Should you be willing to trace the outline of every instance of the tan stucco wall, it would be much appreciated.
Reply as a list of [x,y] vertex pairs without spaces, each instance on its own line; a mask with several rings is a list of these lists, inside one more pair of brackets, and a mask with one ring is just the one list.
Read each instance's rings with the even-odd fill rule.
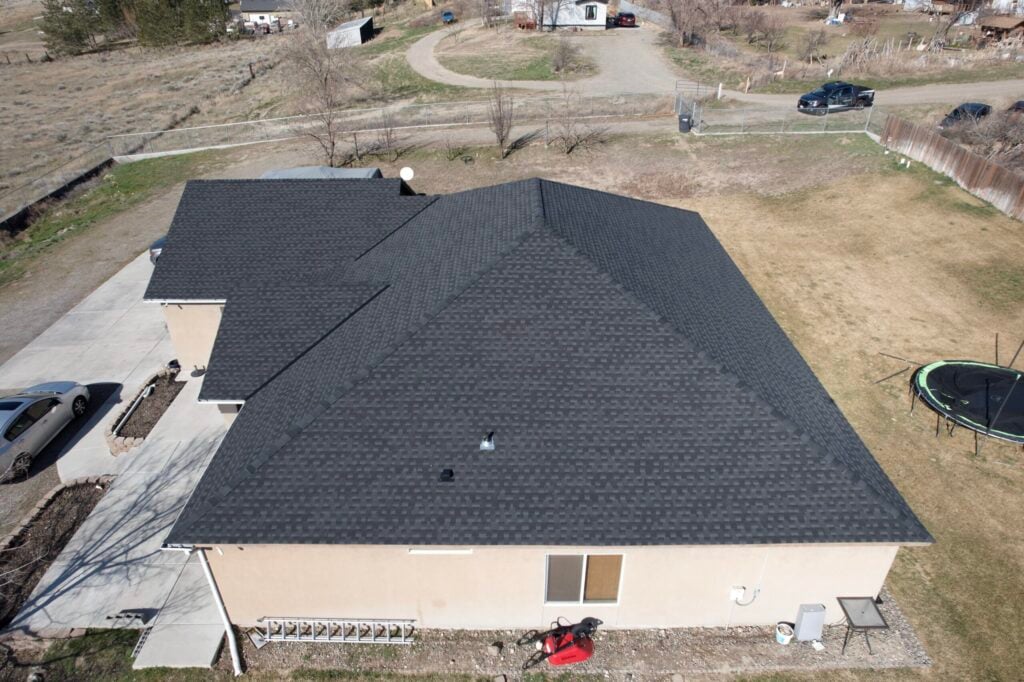
[[228,404],[218,404],[217,407],[223,418],[226,425],[230,428],[239,412],[240,404],[230,403]]
[[190,372],[195,366],[207,367],[223,311],[223,304],[164,304],[163,309],[173,347],[183,371]]
[[[565,606],[544,604],[546,554],[584,553],[587,548],[481,547],[466,555],[411,555],[407,546],[220,546],[207,553],[232,621],[249,626],[262,617],[346,617],[415,619],[421,628],[535,628],[563,615],[571,620],[590,615],[602,619],[608,627],[673,627],[766,624],[795,619],[800,603],[825,603],[828,623],[842,618],[835,597],[877,595],[899,547],[892,545],[821,545],[601,548],[590,553],[624,554],[618,605]],[[760,587],[760,594],[750,607],[738,607],[729,600],[730,586]]]

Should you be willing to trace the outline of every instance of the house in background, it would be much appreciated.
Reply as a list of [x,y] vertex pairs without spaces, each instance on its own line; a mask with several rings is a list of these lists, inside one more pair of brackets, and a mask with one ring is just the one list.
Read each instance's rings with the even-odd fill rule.
[[290,0],[241,0],[239,10],[244,21],[259,25],[276,23],[286,24],[288,20],[298,20],[298,14],[294,9]]
[[[510,10],[518,26],[535,26],[539,20],[546,29],[563,28],[577,28],[606,29],[606,24],[608,4],[607,0],[553,0],[542,3],[538,0],[511,0]],[[542,13],[542,17],[537,16]]]
[[998,41],[1009,38],[1024,37],[1024,15],[1016,16],[990,16],[984,17],[977,22],[985,36]]
[[823,604],[838,621],[837,596],[877,596],[900,547],[933,541],[708,227],[696,213],[537,179],[438,196],[419,196],[400,180],[196,180],[187,184],[145,297],[162,305],[182,365],[208,366],[199,397],[223,411],[232,426],[166,539],[166,547],[206,552],[231,622],[250,627],[267,618],[367,618],[412,620],[420,628],[532,628],[557,618],[597,617],[613,628],[756,625],[794,619],[801,604]]
[[352,20],[341,24],[327,33],[327,48],[334,49],[357,46],[370,40],[375,36],[372,16]]

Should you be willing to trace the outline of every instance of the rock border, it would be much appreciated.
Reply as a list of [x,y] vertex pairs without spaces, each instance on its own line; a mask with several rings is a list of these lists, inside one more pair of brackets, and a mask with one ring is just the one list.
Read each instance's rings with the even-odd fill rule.
[[180,371],[179,369],[163,368],[144,381],[132,397],[110,422],[104,432],[104,438],[112,455],[116,456],[126,453],[144,442],[144,438],[138,438],[117,436],[113,433],[113,429],[124,416],[134,402],[148,386],[159,379],[166,377],[175,378]]

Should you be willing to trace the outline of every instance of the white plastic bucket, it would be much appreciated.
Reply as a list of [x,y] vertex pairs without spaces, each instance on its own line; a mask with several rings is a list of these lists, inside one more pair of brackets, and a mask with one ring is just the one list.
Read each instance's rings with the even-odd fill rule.
[[776,627],[776,639],[779,644],[788,645],[794,637],[794,632],[792,627],[787,623],[779,622]]

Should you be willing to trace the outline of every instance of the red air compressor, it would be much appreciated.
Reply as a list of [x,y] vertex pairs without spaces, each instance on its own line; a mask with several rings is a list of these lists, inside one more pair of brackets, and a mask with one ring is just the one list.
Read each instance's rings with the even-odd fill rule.
[[552,624],[551,629],[544,632],[532,631],[528,633],[517,642],[520,646],[535,644],[537,651],[524,662],[523,671],[533,667],[546,660],[552,666],[568,665],[585,661],[593,655],[594,647],[592,636],[603,622],[595,618],[585,618],[578,624],[562,623],[560,619]]

